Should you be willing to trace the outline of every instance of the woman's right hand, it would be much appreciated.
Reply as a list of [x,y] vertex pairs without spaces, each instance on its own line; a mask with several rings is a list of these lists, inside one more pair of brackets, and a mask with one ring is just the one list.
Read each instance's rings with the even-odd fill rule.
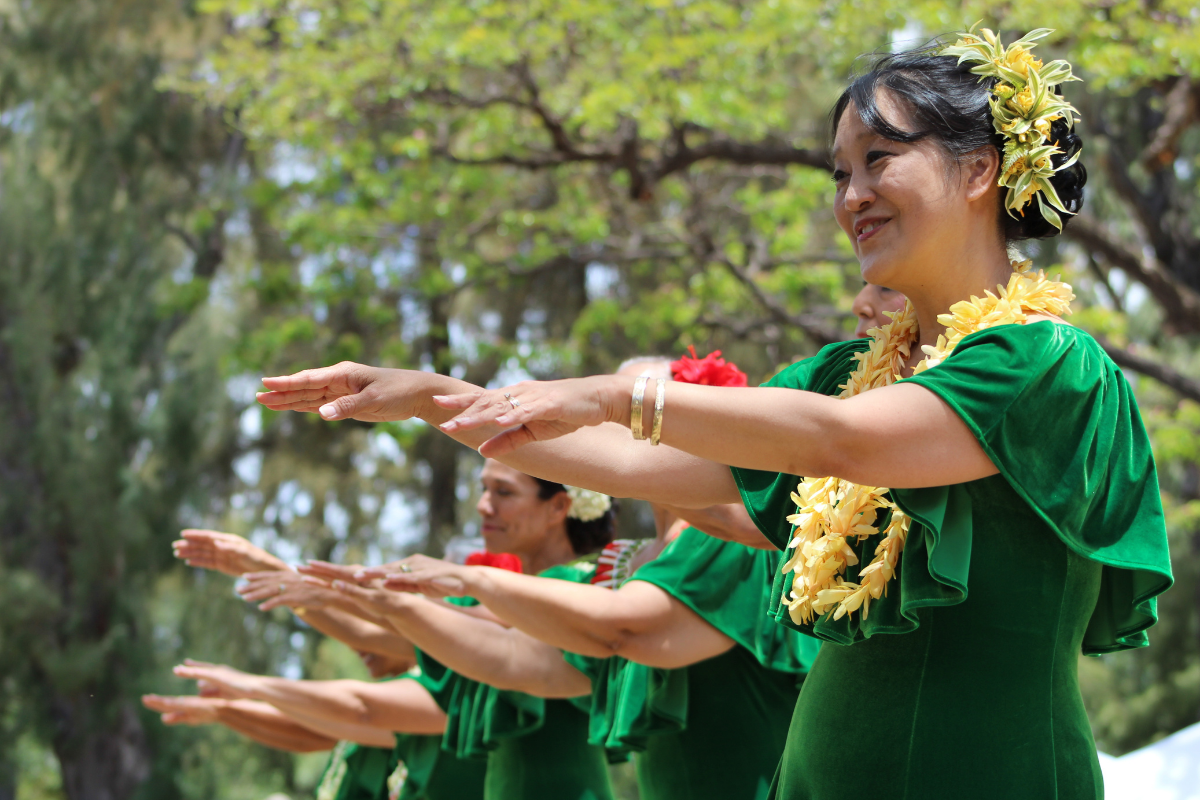
[[288,565],[280,559],[237,535],[210,530],[186,529],[181,532],[181,538],[173,543],[174,555],[190,566],[213,570],[237,577],[249,572],[258,572],[274,570],[289,570]]
[[441,376],[419,371],[377,368],[351,362],[342,362],[332,366],[301,371],[292,375],[263,378],[263,385],[269,390],[257,394],[257,401],[273,410],[288,410],[319,413],[326,420],[354,419],[367,422],[399,421],[416,417],[423,408],[431,408],[429,397],[439,388],[434,384]]
[[253,699],[256,685],[261,679],[257,676],[223,665],[214,664],[187,659],[183,664],[175,667],[173,671],[177,677],[198,681],[205,690],[205,694],[210,698],[239,699]]
[[236,590],[246,602],[259,602],[259,611],[269,611],[280,606],[318,610],[329,606],[344,607],[348,604],[342,594],[334,590],[324,581],[317,581],[290,570],[286,572],[272,571],[253,573],[244,576],[245,583]]

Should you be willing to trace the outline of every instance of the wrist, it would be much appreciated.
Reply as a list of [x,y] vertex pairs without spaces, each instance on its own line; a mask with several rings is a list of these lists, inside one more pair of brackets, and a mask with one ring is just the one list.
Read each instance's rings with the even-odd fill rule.
[[[607,410],[606,419],[628,428],[631,424],[631,413],[636,379],[628,376],[615,375],[605,377],[607,384],[604,390],[604,400]],[[648,388],[646,394],[651,394]]]

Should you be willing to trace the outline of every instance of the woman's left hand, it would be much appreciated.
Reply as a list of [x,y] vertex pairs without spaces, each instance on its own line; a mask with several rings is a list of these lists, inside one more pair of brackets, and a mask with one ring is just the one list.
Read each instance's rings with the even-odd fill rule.
[[628,425],[632,384],[628,378],[617,376],[595,376],[586,378],[551,381],[525,381],[506,388],[432,397],[433,401],[442,408],[462,412],[439,427],[445,432],[451,434],[493,424],[508,429],[480,445],[479,452],[487,457],[497,457],[534,442],[552,440],[582,428],[610,421]]

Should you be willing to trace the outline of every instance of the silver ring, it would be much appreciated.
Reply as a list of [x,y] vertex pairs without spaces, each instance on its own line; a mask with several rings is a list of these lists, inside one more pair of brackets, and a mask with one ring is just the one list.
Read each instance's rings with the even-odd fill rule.
[[412,571],[411,566],[405,563],[399,565],[400,572],[405,573],[411,573]]
[[285,584],[280,584],[278,593],[276,594],[283,594],[287,589],[287,585]]
[[520,400],[512,397],[511,393],[505,393],[504,398],[508,400],[514,409],[518,408],[520,405]]

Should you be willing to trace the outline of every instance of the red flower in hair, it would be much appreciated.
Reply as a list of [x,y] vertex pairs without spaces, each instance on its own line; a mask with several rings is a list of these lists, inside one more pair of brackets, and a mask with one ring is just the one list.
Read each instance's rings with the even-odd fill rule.
[[691,357],[685,356],[671,364],[672,375],[676,381],[701,385],[739,387],[746,387],[748,383],[747,375],[734,364],[721,358],[721,351],[714,351],[702,359],[697,357],[694,346],[689,346]]
[[486,551],[478,551],[468,555],[465,561],[465,565],[478,566],[488,566],[507,570],[519,573],[523,572],[522,561],[517,555],[506,553],[493,553]]

